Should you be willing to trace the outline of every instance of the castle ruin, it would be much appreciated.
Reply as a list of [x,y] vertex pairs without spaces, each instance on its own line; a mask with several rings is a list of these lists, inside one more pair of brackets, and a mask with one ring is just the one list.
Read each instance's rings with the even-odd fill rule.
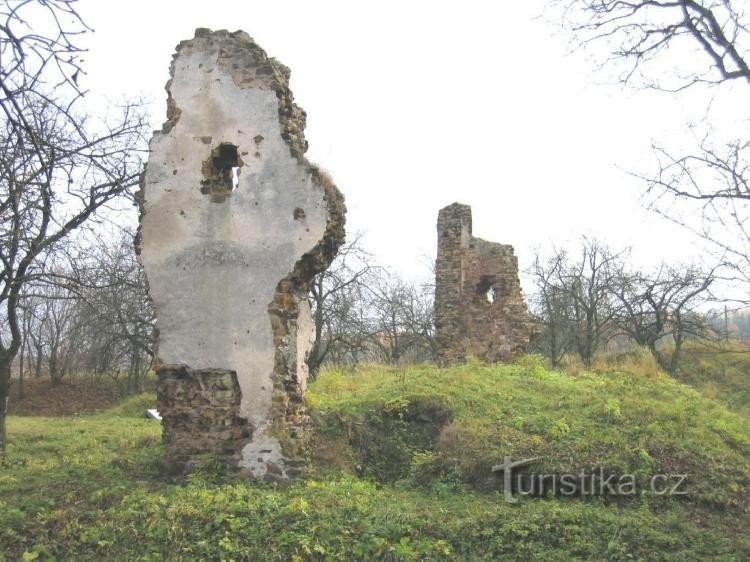
[[333,183],[305,158],[305,112],[295,104],[288,86],[290,70],[268,55],[245,33],[198,29],[193,39],[180,43],[172,62],[168,93],[167,123],[153,135],[143,186],[143,204],[138,247],[157,314],[158,348],[156,364],[158,407],[163,419],[167,467],[174,473],[182,473],[204,455],[216,455],[255,478],[285,480],[300,472],[309,424],[303,400],[307,377],[306,358],[314,338],[306,292],[312,277],[329,266],[344,238],[344,199]]
[[467,205],[455,203],[440,210],[437,224],[438,234],[438,250],[436,266],[435,318],[438,359],[443,366],[462,362],[471,357],[488,362],[503,362],[511,360],[526,350],[533,332],[533,323],[522,297],[518,273],[518,263],[512,246],[490,242],[473,237],[471,208]]

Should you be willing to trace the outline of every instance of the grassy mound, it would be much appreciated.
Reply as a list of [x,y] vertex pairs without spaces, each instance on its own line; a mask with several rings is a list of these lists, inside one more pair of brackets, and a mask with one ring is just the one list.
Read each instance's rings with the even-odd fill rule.
[[[353,373],[326,371],[311,387],[308,398],[317,428],[310,478],[282,487],[234,480],[208,463],[181,485],[168,484],[161,471],[160,425],[139,417],[152,398],[144,396],[97,415],[69,418],[9,418],[10,452],[0,472],[0,545],[7,560],[200,559],[326,560],[359,558],[392,560],[445,559],[745,559],[750,557],[748,485],[750,481],[750,421],[692,389],[659,374],[635,375],[615,370],[604,374],[550,372],[533,356],[511,366],[491,367],[475,364],[442,370],[429,366],[402,368],[370,366]],[[505,503],[490,468],[507,455],[517,459],[540,456],[534,471],[563,472],[586,466],[603,466],[615,473],[633,472],[641,485],[656,472],[688,473],[687,496],[669,497],[645,493],[630,497],[519,497],[519,503]]]
[[[579,473],[583,469],[600,466],[606,474],[634,474],[640,488],[647,487],[653,474],[687,474],[688,502],[750,510],[750,422],[714,401],[660,373],[647,378],[616,370],[598,374],[581,372],[576,375],[549,371],[532,356],[515,365],[495,366],[472,364],[437,371],[433,366],[411,367],[407,370],[377,366],[361,369],[358,373],[324,372],[307,397],[320,426],[319,437],[326,445],[316,464],[325,466],[331,457],[339,460],[331,466],[347,469],[342,458],[376,480],[388,482],[396,475],[424,484],[467,483],[478,489],[498,487],[490,469],[507,455],[516,460],[541,456],[532,471],[545,474]],[[426,405],[434,409],[438,403],[445,421],[436,440],[411,443],[405,437],[419,435],[418,426],[435,427],[423,413]],[[389,448],[377,447],[385,429],[390,431]],[[369,461],[374,446],[379,454],[375,463]],[[378,469],[382,465],[390,468],[387,475]]]

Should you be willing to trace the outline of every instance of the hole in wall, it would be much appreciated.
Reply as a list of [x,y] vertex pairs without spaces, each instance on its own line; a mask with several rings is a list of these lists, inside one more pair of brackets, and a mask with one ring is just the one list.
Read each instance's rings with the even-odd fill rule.
[[493,276],[483,276],[480,280],[476,287],[475,302],[487,303],[491,305],[496,302],[498,294],[496,286],[496,278]]
[[239,155],[238,146],[228,142],[223,142],[213,149],[208,159],[202,164],[202,172],[205,179],[201,181],[201,192],[210,196],[213,202],[222,202],[238,187],[240,170],[244,164]]

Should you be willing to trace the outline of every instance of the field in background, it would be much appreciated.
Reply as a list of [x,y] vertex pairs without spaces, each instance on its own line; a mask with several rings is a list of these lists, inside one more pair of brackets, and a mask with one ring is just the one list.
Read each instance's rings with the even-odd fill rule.
[[[750,418],[750,343],[735,342],[727,345],[707,347],[690,343],[685,346],[676,380],[695,388],[708,397],[718,400],[734,411]],[[18,399],[18,378],[11,379],[10,415],[26,416],[58,416],[91,413],[107,408],[122,401],[126,393],[124,387],[127,381],[103,375],[95,376],[71,376],[65,378],[61,385],[53,385],[48,378],[27,378],[24,382],[24,399]],[[647,350],[635,347],[630,350],[598,354],[589,370],[594,373],[624,372],[647,377],[663,376],[664,374]],[[585,372],[586,368],[575,355],[565,356],[560,367],[565,373],[574,374]],[[156,380],[154,374],[149,372],[142,383],[148,392],[155,388]],[[345,371],[357,367],[343,367]],[[540,359],[534,359],[538,362],[545,363]]]
[[[28,378],[23,381],[23,397],[18,396],[20,382],[17,378],[11,379],[11,387],[9,403],[9,414],[20,416],[69,416],[96,412],[110,407],[123,401],[127,394],[125,380],[103,375],[93,376],[69,375],[56,385],[47,377],[39,378]],[[151,373],[142,382],[142,386],[149,391],[155,388],[155,378]]]

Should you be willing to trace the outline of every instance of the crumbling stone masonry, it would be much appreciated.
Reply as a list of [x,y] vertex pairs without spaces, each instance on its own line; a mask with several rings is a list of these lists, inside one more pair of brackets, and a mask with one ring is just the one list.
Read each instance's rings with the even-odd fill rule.
[[227,465],[236,466],[241,459],[242,449],[250,436],[248,421],[239,415],[241,395],[236,372],[223,369],[204,369],[192,370],[183,365],[159,366],[158,407],[162,417],[165,441],[168,445],[167,451],[169,467],[180,472],[187,468],[206,452],[217,453],[227,460]]
[[198,29],[194,38],[179,44],[171,66],[166,124],[153,135],[141,196],[142,212],[138,248],[158,317],[158,407],[163,419],[167,466],[172,472],[181,473],[204,454],[215,454],[253,477],[284,480],[296,475],[302,465],[309,423],[303,400],[307,377],[306,358],[312,343],[313,329],[306,294],[312,277],[329,266],[344,238],[344,199],[333,183],[305,158],[305,112],[293,102],[288,69],[270,57],[245,33]]
[[533,323],[522,297],[518,273],[518,264],[512,246],[489,242],[472,236],[472,221],[471,208],[467,205],[455,203],[440,210],[438,220],[438,250],[436,267],[435,320],[439,363],[446,365],[461,362],[471,357],[490,362],[508,361],[526,350],[533,332]]

